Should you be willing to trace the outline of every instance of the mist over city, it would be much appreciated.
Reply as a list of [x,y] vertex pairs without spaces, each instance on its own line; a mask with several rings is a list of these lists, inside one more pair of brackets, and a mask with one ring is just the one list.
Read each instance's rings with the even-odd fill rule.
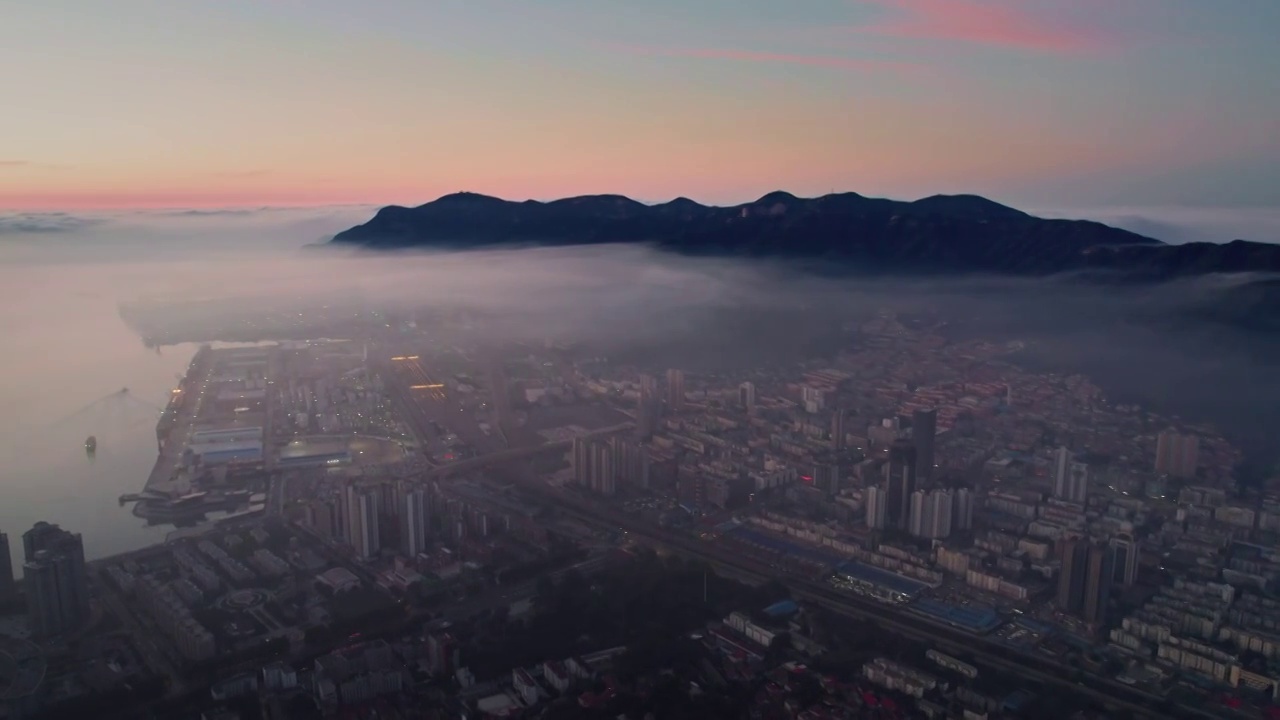
[[116,0],[110,3],[8,3],[0,13],[0,65],[6,68],[0,138],[0,720],[1275,720],[1280,717],[1280,83],[1275,0],[926,0],[557,2]]
[[[833,273],[802,259],[691,255],[648,243],[518,243],[484,248],[370,250],[329,241],[336,233],[369,219],[376,207],[6,215],[1,286],[5,337],[3,404],[8,476],[0,526],[32,529],[10,548],[27,589],[23,628],[4,651],[47,674],[51,639],[101,637],[65,659],[72,669],[106,651],[142,689],[133,703],[184,708],[204,681],[238,708],[255,693],[276,694],[302,717],[397,692],[404,707],[463,702],[469,684],[507,675],[514,688],[482,697],[479,707],[538,707],[590,677],[639,678],[660,667],[726,651],[740,673],[795,657],[835,672],[852,662],[875,688],[881,676],[929,684],[937,673],[976,674],[979,660],[1016,689],[1022,652],[1074,653],[1055,632],[1087,637],[1165,606],[1130,591],[1173,571],[1185,539],[1151,545],[1189,505],[1269,515],[1280,391],[1276,336],[1228,306],[1240,291],[1268,283],[1267,273],[1205,275],[1123,284],[1085,271],[1050,275],[883,273],[852,263]],[[925,666],[813,646],[904,641],[934,654]],[[1075,704],[1173,710],[1125,681]],[[597,615],[623,598],[637,574],[676,604]],[[676,634],[637,650],[634,624],[648,617]],[[1049,682],[1022,700],[1033,713],[1060,699]],[[680,640],[683,624],[712,619],[710,642]],[[579,621],[609,641],[551,639]],[[9,687],[39,698],[40,676],[8,674]],[[154,639],[133,645],[107,623],[133,624]],[[724,714],[726,698],[694,700],[686,712]],[[619,597],[586,604],[582,582]],[[1011,556],[990,564],[997,542],[1017,543]],[[370,663],[365,671],[329,669],[338,661]],[[327,651],[338,638],[382,637]],[[67,594],[56,607],[31,592]],[[30,578],[48,575],[56,584],[36,591]],[[896,703],[894,679],[877,702]]]
[[[1266,276],[1213,276],[1153,285],[1103,288],[1068,275],[1045,280],[1001,276],[931,277],[889,276],[821,277],[793,264],[714,258],[686,258],[631,245],[444,252],[373,253],[324,245],[324,239],[372,214],[373,208],[357,206],[311,209],[97,213],[68,223],[66,216],[28,215],[25,230],[5,237],[5,297],[12,332],[46,330],[93,305],[95,326],[118,326],[118,319],[100,320],[103,311],[145,305],[160,329],[184,343],[270,340],[244,324],[267,322],[294,308],[313,311],[326,306],[352,312],[367,310],[404,314],[432,307],[483,313],[475,339],[496,343],[556,341],[583,343],[606,354],[649,354],[654,361],[750,367],[776,358],[802,362],[811,351],[826,357],[842,348],[841,322],[882,312],[927,316],[949,323],[948,334],[1032,342],[1028,356],[1061,372],[1083,372],[1116,379],[1114,392],[1155,398],[1173,384],[1191,396],[1165,399],[1170,402],[1210,402],[1209,395],[1224,399],[1218,417],[1237,404],[1269,405],[1255,394],[1216,390],[1225,382],[1265,389],[1272,337],[1248,333],[1204,312],[1223,293]],[[304,336],[351,332],[342,326],[326,327],[323,316],[294,321]],[[184,315],[198,300],[209,308],[195,325]],[[38,313],[50,313],[52,322],[37,322]]]

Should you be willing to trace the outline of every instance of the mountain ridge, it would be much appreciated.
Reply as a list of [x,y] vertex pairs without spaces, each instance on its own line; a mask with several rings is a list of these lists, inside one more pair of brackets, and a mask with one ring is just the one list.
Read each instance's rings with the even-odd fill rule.
[[511,245],[587,245],[611,243],[646,243],[671,252],[702,256],[738,256],[813,261],[853,270],[911,273],[993,273],[1039,276],[1092,269],[1134,280],[1153,281],[1221,272],[1280,271],[1280,246],[1243,241],[1174,245],[1094,221],[1040,218],[977,195],[935,195],[912,201],[872,198],[848,191],[804,199],[778,189],[748,203],[729,206],[705,205],[683,197],[648,205],[621,195],[584,195],[548,201],[512,201],[472,192],[452,193],[415,207],[386,206],[367,222],[337,234],[332,243],[375,249],[422,248],[465,249]]

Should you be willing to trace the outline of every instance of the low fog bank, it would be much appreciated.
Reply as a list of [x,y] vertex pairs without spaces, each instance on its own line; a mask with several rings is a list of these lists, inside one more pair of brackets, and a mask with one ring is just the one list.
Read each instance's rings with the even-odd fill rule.
[[139,259],[181,259],[238,258],[249,260],[259,252],[288,252],[308,244],[325,242],[336,233],[369,218],[378,209],[373,206],[353,205],[309,208],[202,209],[175,210],[0,213],[0,261],[7,265],[23,264],[135,262]]
[[1199,242],[1221,243],[1239,239],[1265,243],[1280,243],[1280,208],[1264,207],[1226,208],[1203,207],[1156,207],[1060,208],[1030,211],[1045,218],[1090,219],[1172,244]]
[[1156,409],[1214,423],[1241,443],[1257,463],[1276,460],[1271,435],[1280,424],[1280,345],[1275,335],[1245,332],[1203,313],[1242,282],[1242,278],[1204,278],[1153,286],[1105,287],[1067,279],[820,278],[768,263],[675,257],[635,246],[509,250],[442,254],[374,254],[302,247],[368,213],[366,207],[315,210],[110,216],[53,230],[11,232],[0,239],[0,331],[9,336],[0,370],[30,373],[52,341],[73,336],[104,344],[107,332],[127,333],[116,306],[143,302],[147,317],[198,334],[208,326],[208,336],[183,340],[241,340],[224,333],[273,333],[272,327],[293,327],[304,336],[342,335],[354,314],[376,311],[406,317],[441,309],[470,313],[492,340],[570,340],[596,352],[656,367],[679,366],[693,370],[747,367],[827,357],[857,338],[848,328],[860,318],[884,311],[944,321],[953,337],[1027,341],[1019,361],[1038,368],[1089,374],[1115,398],[1140,400]]
[[1280,418],[1280,335],[1246,330],[1209,315],[1204,309],[1220,306],[1237,280],[1211,277],[1147,287],[1099,287],[1066,281],[989,283],[984,287],[956,285],[932,295],[917,293],[918,307],[939,306],[954,320],[949,333],[958,338],[1007,338],[1025,340],[1027,349],[1008,359],[1029,369],[1084,374],[1098,382],[1113,400],[1134,402],[1193,421],[1207,421],[1219,427],[1241,445],[1255,471],[1264,472],[1280,459],[1280,450],[1274,441]]

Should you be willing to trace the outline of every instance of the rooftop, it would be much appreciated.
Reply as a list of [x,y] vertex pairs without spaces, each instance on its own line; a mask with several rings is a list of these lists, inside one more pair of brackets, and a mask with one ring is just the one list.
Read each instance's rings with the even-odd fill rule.
[[926,583],[886,570],[855,561],[849,561],[838,566],[837,571],[842,574],[862,581],[876,584],[905,595],[916,595],[928,587]]

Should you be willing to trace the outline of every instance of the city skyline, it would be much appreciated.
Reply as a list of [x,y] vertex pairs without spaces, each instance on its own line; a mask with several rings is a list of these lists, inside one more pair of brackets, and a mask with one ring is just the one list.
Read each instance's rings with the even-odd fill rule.
[[[1022,700],[1014,718],[1070,717],[1100,703],[1123,703],[1162,718],[1190,716],[1225,694],[1261,711],[1280,700],[1280,673],[1254,656],[1273,659],[1271,585],[1280,561],[1267,551],[1280,529],[1280,478],[1248,474],[1252,455],[1198,411],[1176,418],[1157,401],[1116,403],[1100,380],[1008,363],[1011,345],[992,336],[948,339],[958,306],[937,317],[867,305],[826,327],[860,328],[823,353],[760,363],[739,351],[729,366],[659,359],[643,365],[549,337],[496,349],[485,340],[505,322],[492,315],[415,307],[349,314],[336,305],[281,318],[295,336],[319,319],[318,335],[353,339],[193,348],[154,428],[141,428],[155,466],[128,478],[136,490],[98,504],[156,524],[192,527],[214,512],[227,514],[158,542],[106,552],[92,522],[36,523],[21,536],[22,579],[13,587],[0,563],[0,615],[30,633],[2,650],[22,659],[21,702],[44,708],[66,707],[63,678],[102,678],[97,652],[59,666],[42,658],[61,647],[106,648],[130,668],[77,695],[85,707],[105,692],[142,687],[123,704],[131,710],[162,701],[199,711],[232,697],[307,704],[327,712],[376,702],[456,704],[468,699],[450,686],[424,698],[409,674],[423,669],[494,688],[476,703],[515,709],[596,696],[570,678],[587,679],[593,658],[616,657],[642,642],[703,636],[689,648],[706,668],[742,673],[717,691],[762,711],[782,701],[761,679],[791,676],[835,635],[794,621],[817,610],[874,628],[865,657],[829,660],[854,680],[820,701],[848,716],[876,685],[921,711],[952,704],[980,714],[1008,695]],[[940,683],[936,666],[988,681],[983,688]],[[36,517],[65,520],[65,499],[45,500]],[[123,314],[135,332],[166,333],[137,313]],[[180,328],[226,338],[214,325],[177,318]],[[641,678],[666,675],[665,662],[636,662]],[[121,436],[102,434],[103,457],[121,446]],[[105,462],[96,466],[96,483],[112,484]]]
[[0,151],[0,208],[49,209],[418,203],[460,189],[518,198],[616,192],[655,202],[683,194],[708,203],[738,203],[779,188],[808,196],[841,189],[896,198],[969,191],[1027,207],[1276,205],[1278,155],[1273,142],[1280,95],[1267,21],[1280,19],[1280,6],[1258,0],[1235,3],[1229,12],[1189,0],[1073,3],[954,0],[851,0],[784,9],[764,2],[596,6],[575,0],[530,5],[380,2],[358,7],[343,3],[153,3],[131,0],[103,8],[12,3],[0,32],[0,61],[25,69],[10,91],[24,100],[0,118],[0,136],[22,139]]
[[0,717],[71,717],[569,717],[1189,718],[1280,717],[1280,246],[1280,45],[1272,39],[1277,0],[812,0],[808,2],[513,0],[118,0],[112,4],[0,2],[0,62],[11,68],[0,146],[0,326],[8,341],[0,397],[6,476],[0,514]]

